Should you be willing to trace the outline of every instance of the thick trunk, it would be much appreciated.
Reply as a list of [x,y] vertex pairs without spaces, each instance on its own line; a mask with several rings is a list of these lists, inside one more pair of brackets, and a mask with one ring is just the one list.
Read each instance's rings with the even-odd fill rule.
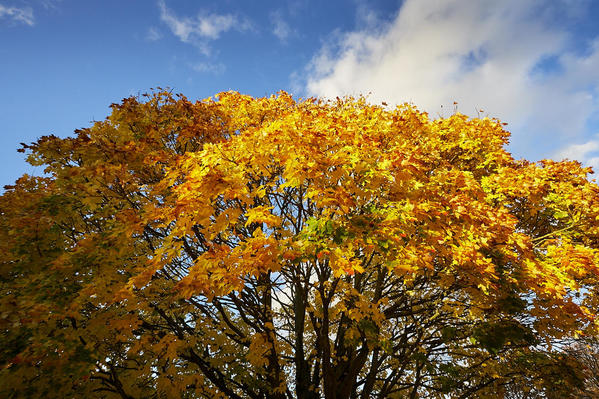
[[304,341],[306,298],[305,291],[299,282],[295,285],[294,300],[294,310],[295,356],[294,360],[296,371],[295,382],[297,399],[317,399],[316,393],[310,390],[311,381],[310,368],[308,361],[305,357]]
[[265,322],[264,327],[269,347],[267,357],[268,362],[266,370],[267,372],[267,379],[270,390],[267,395],[271,399],[286,399],[285,392],[279,392],[277,389],[284,385],[284,377],[280,365],[276,345],[276,337],[274,329],[274,323],[272,309],[272,294],[271,277],[270,273],[266,273],[260,276],[259,283],[259,287],[263,287],[264,291],[262,299],[263,311],[265,318]]

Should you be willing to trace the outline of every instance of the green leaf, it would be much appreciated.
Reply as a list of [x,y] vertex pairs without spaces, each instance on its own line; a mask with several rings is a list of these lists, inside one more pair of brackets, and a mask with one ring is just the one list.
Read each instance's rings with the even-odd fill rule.
[[554,217],[557,219],[563,219],[568,218],[569,214],[565,211],[560,210],[554,213]]

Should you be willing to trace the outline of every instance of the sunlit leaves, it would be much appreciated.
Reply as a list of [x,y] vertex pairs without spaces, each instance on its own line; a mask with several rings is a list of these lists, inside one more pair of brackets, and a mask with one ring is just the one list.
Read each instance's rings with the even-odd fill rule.
[[[110,117],[65,139],[49,136],[25,147],[32,163],[46,167],[47,178],[23,177],[0,198],[0,245],[3,255],[0,277],[1,328],[5,345],[0,374],[8,394],[35,397],[238,397],[301,398],[398,397],[488,397],[502,394],[527,381],[535,392],[563,391],[579,380],[578,364],[559,350],[567,340],[597,334],[596,310],[599,306],[599,189],[577,162],[515,161],[504,148],[509,135],[497,120],[468,118],[460,114],[435,121],[408,104],[392,110],[370,105],[364,99],[296,100],[284,92],[268,98],[254,98],[229,91],[196,103],[159,91],[142,99],[130,98],[113,105]],[[564,364],[574,370],[559,381],[550,381]]]

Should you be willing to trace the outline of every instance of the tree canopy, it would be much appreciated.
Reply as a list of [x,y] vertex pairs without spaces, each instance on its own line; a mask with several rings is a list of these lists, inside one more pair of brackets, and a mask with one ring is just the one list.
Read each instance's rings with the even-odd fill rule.
[[591,170],[574,161],[516,161],[505,148],[510,135],[498,120],[455,115],[434,120],[410,105],[391,108],[369,104],[364,99],[298,100],[283,92],[269,98],[254,98],[229,91],[199,102],[161,91],[113,104],[109,117],[64,139],[49,135],[23,147],[31,164],[45,167],[45,177],[23,176],[0,197],[0,396],[8,398],[34,397],[147,398],[425,398],[510,397],[517,389],[523,397],[566,397],[585,384],[585,365],[566,348],[578,337],[596,337],[599,277],[599,187],[587,177]]

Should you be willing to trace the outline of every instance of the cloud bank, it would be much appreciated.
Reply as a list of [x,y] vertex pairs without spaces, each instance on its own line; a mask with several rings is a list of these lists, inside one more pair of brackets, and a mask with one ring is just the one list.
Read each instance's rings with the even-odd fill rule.
[[589,119],[599,114],[598,98],[599,78],[599,40],[590,43],[584,51],[573,47],[572,35],[559,20],[570,20],[584,14],[584,2],[553,2],[550,8],[546,2],[515,0],[494,1],[490,0],[469,1],[453,0],[405,0],[392,23],[339,34],[322,48],[309,66],[306,87],[308,94],[325,97],[366,94],[371,101],[395,103],[412,102],[435,117],[449,115],[454,111],[453,101],[458,102],[458,111],[473,116],[480,114],[499,118],[508,123],[513,134],[512,143],[517,155],[550,156],[575,141],[583,141]]

